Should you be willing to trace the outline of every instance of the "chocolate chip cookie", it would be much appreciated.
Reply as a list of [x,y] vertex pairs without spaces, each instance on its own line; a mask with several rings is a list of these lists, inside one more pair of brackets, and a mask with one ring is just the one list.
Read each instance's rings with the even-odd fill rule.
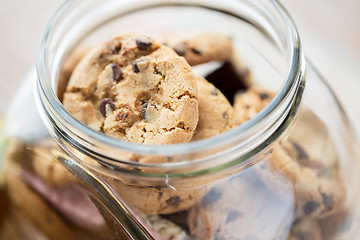
[[201,33],[203,34],[187,35],[182,36],[178,35],[174,36],[165,40],[164,39],[164,44],[170,47],[180,56],[184,57],[188,63],[192,66],[204,63],[211,61],[225,61],[230,59],[232,54],[232,42],[230,37],[217,33]]
[[293,158],[281,147],[281,142],[279,145],[274,147],[271,155],[268,160],[264,160],[263,165],[258,170],[259,177],[263,180],[264,184],[274,191],[281,198],[288,198],[288,195],[294,195],[296,200],[296,218],[317,218],[327,216],[336,212],[343,201],[343,188],[336,169],[328,169],[327,176],[321,176],[319,172],[316,169],[300,165],[299,163],[299,159]]
[[233,176],[230,180],[219,183],[208,192],[197,205],[189,209],[188,214],[188,225],[191,236],[195,239],[209,240],[218,239],[255,239],[259,240],[280,239],[279,235],[286,235],[290,230],[292,219],[291,204],[287,205],[275,198],[275,195],[270,191],[261,183],[253,184],[254,172],[247,172],[237,176]]
[[214,85],[210,83],[205,79],[201,77],[196,77],[196,80],[199,92],[198,100],[199,106],[199,121],[197,127],[193,136],[192,141],[194,141],[209,138],[218,135],[227,131],[235,127],[236,125],[234,113],[234,109],[226,98]]
[[183,58],[178,56],[173,50],[160,44],[148,37],[140,35],[124,35],[115,38],[103,44],[86,55],[75,68],[72,74],[63,99],[64,106],[73,116],[96,131],[100,131],[110,136],[127,141],[146,144],[165,144],[182,143],[190,141],[198,121],[197,87],[190,66]]

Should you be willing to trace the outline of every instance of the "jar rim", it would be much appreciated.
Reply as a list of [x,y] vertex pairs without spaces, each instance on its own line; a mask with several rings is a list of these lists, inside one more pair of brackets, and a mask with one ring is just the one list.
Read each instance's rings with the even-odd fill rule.
[[[291,40],[288,54],[290,63],[286,77],[280,89],[270,103],[260,112],[255,117],[235,128],[227,132],[211,138],[187,143],[164,145],[151,145],[128,142],[116,139],[96,131],[86,126],[73,117],[64,107],[58,98],[50,83],[51,76],[48,65],[46,61],[47,47],[57,23],[62,20],[63,15],[73,2],[78,2],[82,0],[75,0],[73,1],[66,1],[54,14],[48,24],[38,49],[36,67],[38,79],[37,84],[37,90],[40,95],[42,105],[40,108],[45,109],[46,107],[51,109],[45,118],[50,117],[60,121],[65,122],[67,126],[72,126],[72,129],[76,129],[77,133],[70,133],[75,140],[81,142],[81,146],[87,149],[85,152],[93,152],[94,147],[100,144],[135,153],[142,155],[162,155],[166,156],[173,155],[194,153],[211,149],[219,146],[223,146],[245,135],[250,133],[252,129],[274,113],[284,101],[283,100],[296,92],[299,87],[304,70],[304,63],[301,45],[297,30],[293,21],[282,5],[276,0],[268,0],[273,5],[280,15],[286,26],[286,32]],[[156,163],[152,164],[148,163],[130,163],[133,165],[160,168],[169,168],[183,166],[188,164],[184,161],[173,163]],[[207,2],[203,0],[197,2],[199,7]],[[117,161],[119,160],[110,156],[106,156],[107,159]],[[73,142],[75,147],[80,145]],[[182,1],[170,1],[178,3]],[[150,1],[160,3],[161,1]],[[41,114],[43,119],[45,114]],[[286,121],[283,117],[281,121]]]

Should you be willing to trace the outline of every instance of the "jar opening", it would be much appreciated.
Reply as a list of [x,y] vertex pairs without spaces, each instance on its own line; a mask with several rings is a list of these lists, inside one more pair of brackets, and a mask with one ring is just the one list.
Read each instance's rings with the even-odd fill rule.
[[[152,169],[175,169],[196,164],[209,163],[214,155],[222,154],[230,156],[235,151],[243,157],[242,161],[246,159],[252,154],[259,152],[268,146],[288,125],[296,111],[302,91],[301,84],[303,79],[304,65],[302,50],[298,34],[293,22],[281,5],[276,1],[239,1],[229,0],[218,3],[206,1],[170,1],[172,2],[139,0],[133,1],[104,1],[102,8],[98,8],[99,14],[111,10],[110,6],[117,5],[112,11],[123,11],[97,20],[103,23],[114,17],[125,16],[130,13],[145,9],[151,9],[166,6],[188,6],[207,9],[231,16],[250,23],[270,37],[274,44],[281,48],[282,54],[286,55],[287,69],[286,76],[278,93],[268,106],[247,122],[230,131],[208,139],[183,144],[163,145],[143,145],[135,143],[121,141],[92,130],[75,119],[63,106],[56,94],[56,80],[62,58],[55,53],[61,51],[65,52],[60,42],[61,37],[65,38],[75,29],[65,30],[76,20],[83,21],[91,16],[92,12],[84,16],[80,15],[90,10],[95,12],[95,1],[84,2],[80,0],[65,2],[52,18],[46,30],[38,50],[37,63],[37,72],[38,76],[37,91],[40,97],[39,108],[43,119],[52,135],[58,140],[64,138],[66,142],[79,151],[96,159],[102,161],[124,164],[139,167],[148,167]],[[167,156],[194,155],[208,151],[205,157],[191,161],[181,161],[172,163],[150,164],[123,161],[117,157],[115,149],[144,155]],[[224,160],[223,165],[229,160]]]

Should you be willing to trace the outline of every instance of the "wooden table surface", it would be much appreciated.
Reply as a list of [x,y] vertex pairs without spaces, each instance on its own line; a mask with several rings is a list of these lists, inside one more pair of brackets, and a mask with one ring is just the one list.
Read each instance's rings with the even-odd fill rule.
[[[358,104],[360,97],[359,91],[360,85],[360,0],[282,0],[283,4],[294,18],[299,30],[307,57],[311,60],[325,77],[336,92],[356,126],[360,127],[360,108]],[[37,45],[46,24],[50,16],[63,1],[59,0],[0,0],[0,88],[0,113],[3,112],[22,79],[34,65]]]

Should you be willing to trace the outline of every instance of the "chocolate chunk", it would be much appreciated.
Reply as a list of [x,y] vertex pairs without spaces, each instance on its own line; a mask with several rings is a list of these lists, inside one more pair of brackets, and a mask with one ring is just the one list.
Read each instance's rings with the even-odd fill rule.
[[308,201],[304,206],[304,212],[307,216],[308,215],[315,211],[320,205],[318,202],[312,201]]
[[224,112],[223,113],[223,118],[226,119],[227,119],[228,115],[226,111]]
[[117,65],[113,64],[110,66],[112,67],[113,75],[113,79],[114,81],[118,81],[118,80],[122,79],[122,72],[121,70]]
[[175,207],[179,205],[181,202],[181,198],[179,196],[176,196],[172,197],[167,200],[166,201],[167,204],[171,206],[175,206]]
[[115,110],[115,106],[113,101],[112,100],[108,98],[105,98],[101,100],[99,105],[99,109],[101,113],[104,117],[106,117],[107,109],[109,108],[113,111]]
[[221,193],[220,191],[214,188],[203,197],[202,201],[205,206],[216,202],[220,199],[222,194]]
[[267,99],[270,98],[269,94],[265,92],[261,92],[259,95],[259,96],[262,101]]
[[121,45],[120,44],[118,45],[113,47],[110,52],[112,53],[110,54],[115,54],[119,53],[121,49]]
[[322,201],[325,207],[328,211],[333,209],[335,205],[335,202],[333,196],[325,194],[326,193],[321,193],[322,199],[324,201]]
[[226,219],[226,223],[228,223],[235,220],[243,215],[239,212],[235,210],[234,210],[232,211],[228,214],[228,215]]
[[191,50],[194,54],[199,55],[203,54],[197,49],[193,48]]
[[136,61],[132,63],[132,69],[135,73],[139,73],[142,70],[146,68],[146,66],[143,66],[145,65],[141,63],[145,63],[148,61],[144,59],[142,59],[137,61]]
[[162,192],[158,192],[158,201],[160,201],[163,195],[163,193]]
[[186,43],[184,42],[183,42],[176,44],[173,48],[173,50],[180,56],[184,56],[186,53],[188,49],[188,47]]
[[296,142],[292,142],[292,144],[294,148],[294,149],[297,153],[297,157],[302,160],[307,159],[308,159],[309,156],[308,155],[304,149],[298,144]]
[[232,105],[234,99],[233,99],[235,95],[238,91],[246,89],[248,87],[245,80],[244,76],[243,76],[237,72],[237,70],[231,62],[225,62],[221,67],[216,70],[205,77],[205,78],[220,90],[229,101]]
[[139,73],[140,71],[138,66],[138,62],[136,61],[132,63],[132,69],[135,73]]
[[157,106],[151,103],[144,103],[141,108],[140,110],[140,114],[143,119],[147,122],[151,122],[155,120],[157,116],[158,112]]
[[136,36],[135,39],[136,44],[139,50],[147,50],[152,44],[152,39],[149,38],[145,36],[139,35],[140,36]]
[[218,91],[215,87],[214,89],[210,91],[210,94],[216,96],[218,95]]

